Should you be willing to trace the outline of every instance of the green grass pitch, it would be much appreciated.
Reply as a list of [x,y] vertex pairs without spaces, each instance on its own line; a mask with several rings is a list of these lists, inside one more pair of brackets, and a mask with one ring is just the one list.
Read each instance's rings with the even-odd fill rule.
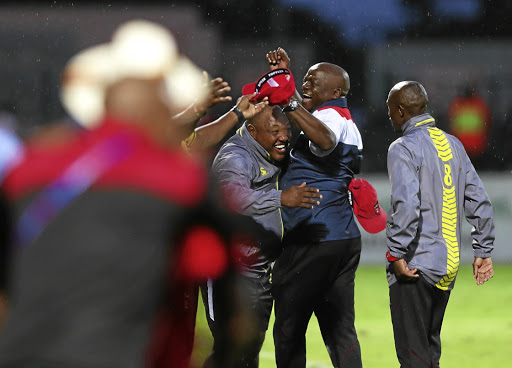
[[[498,265],[494,267],[496,276],[483,286],[477,286],[472,276],[472,269],[470,265],[461,266],[454,290],[452,292],[445,316],[441,337],[443,350],[440,365],[444,367],[510,367],[512,343],[512,265]],[[356,273],[356,326],[361,346],[363,363],[363,367],[399,368],[394,349],[394,343],[389,308],[388,288],[383,266],[361,266]],[[310,322],[307,334],[307,368],[332,367],[320,334],[316,320],[314,316]],[[203,305],[200,301],[198,312],[196,351],[194,361],[200,365],[211,344],[211,339],[205,318]],[[273,317],[260,357],[260,368],[275,368],[272,334]]]

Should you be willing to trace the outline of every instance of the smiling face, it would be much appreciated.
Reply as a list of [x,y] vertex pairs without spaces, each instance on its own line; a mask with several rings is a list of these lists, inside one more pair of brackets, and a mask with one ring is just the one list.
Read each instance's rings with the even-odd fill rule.
[[304,78],[302,87],[303,95],[302,106],[311,112],[319,106],[326,102],[346,96],[349,89],[349,77],[345,70],[336,65],[327,63],[319,63],[310,68]]
[[275,107],[267,106],[263,111],[250,120],[247,128],[251,135],[269,154],[273,160],[280,161],[286,157],[286,153],[291,137],[291,131],[289,121],[279,107]]

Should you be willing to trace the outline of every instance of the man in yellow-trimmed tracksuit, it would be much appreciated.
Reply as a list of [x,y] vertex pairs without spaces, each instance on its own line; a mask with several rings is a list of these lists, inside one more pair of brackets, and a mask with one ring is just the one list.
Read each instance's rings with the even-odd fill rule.
[[388,169],[391,185],[391,208],[388,214],[387,239],[387,276],[390,287],[390,304],[397,356],[402,368],[419,367],[438,367],[441,354],[440,332],[446,306],[459,269],[462,218],[466,218],[473,227],[472,232],[474,256],[474,276],[479,286],[494,276],[491,257],[495,235],[492,205],[479,177],[459,140],[436,127],[434,118],[425,112],[428,101],[427,93],[420,83],[411,81],[397,83],[390,91],[387,102],[389,115],[393,128],[403,135],[390,145],[388,153]]

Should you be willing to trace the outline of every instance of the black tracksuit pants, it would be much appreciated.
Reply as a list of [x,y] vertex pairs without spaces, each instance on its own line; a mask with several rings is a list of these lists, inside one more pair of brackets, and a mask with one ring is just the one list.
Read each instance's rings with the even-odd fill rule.
[[323,339],[334,367],[362,367],[360,347],[354,324],[355,317],[354,306],[354,280],[359,261],[361,249],[361,238],[333,241],[302,245],[287,244],[274,266],[272,281],[272,291],[275,301],[275,311],[274,338],[277,368],[304,368],[306,364],[306,346],[305,335],[310,318],[314,312],[318,320]]
[[[263,344],[271,315],[273,303],[270,280],[270,270],[258,277],[239,276],[238,283],[238,297],[232,298],[226,298],[222,289],[217,286],[223,281],[209,281],[201,286],[202,297],[206,312],[208,324],[214,338],[212,350],[204,363],[202,368],[257,368],[259,364],[259,354]],[[249,340],[241,345],[233,346],[229,337],[225,336],[226,326],[233,322],[227,315],[226,310],[234,305],[226,305],[226,300],[237,300],[238,308],[245,310],[246,317],[250,317],[254,330],[245,332],[250,336]],[[238,345],[241,341],[236,341]]]
[[420,278],[413,281],[398,281],[391,285],[389,290],[391,315],[392,319],[396,351],[401,368],[438,368],[441,354],[441,346],[440,333],[445,311],[451,291],[444,291],[427,282],[420,273]]

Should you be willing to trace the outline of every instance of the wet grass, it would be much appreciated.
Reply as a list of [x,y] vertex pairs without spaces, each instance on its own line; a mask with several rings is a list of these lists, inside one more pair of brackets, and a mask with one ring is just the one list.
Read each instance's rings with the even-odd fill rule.
[[[443,347],[440,365],[444,367],[505,367],[510,365],[512,338],[512,265],[499,265],[495,266],[495,277],[484,286],[477,286],[472,276],[472,269],[470,265],[461,266],[456,285],[451,295],[444,321],[442,333],[442,343]],[[364,367],[395,368],[399,366],[395,353],[389,306],[388,287],[383,267],[369,266],[361,266],[357,272],[356,279],[356,325],[361,346]],[[332,367],[321,337],[315,317],[312,317],[307,334],[307,366],[311,368]],[[211,343],[204,315],[204,309],[201,303],[198,313],[198,338],[196,362],[202,361]],[[260,358],[260,368],[275,368],[273,339],[270,327]]]

